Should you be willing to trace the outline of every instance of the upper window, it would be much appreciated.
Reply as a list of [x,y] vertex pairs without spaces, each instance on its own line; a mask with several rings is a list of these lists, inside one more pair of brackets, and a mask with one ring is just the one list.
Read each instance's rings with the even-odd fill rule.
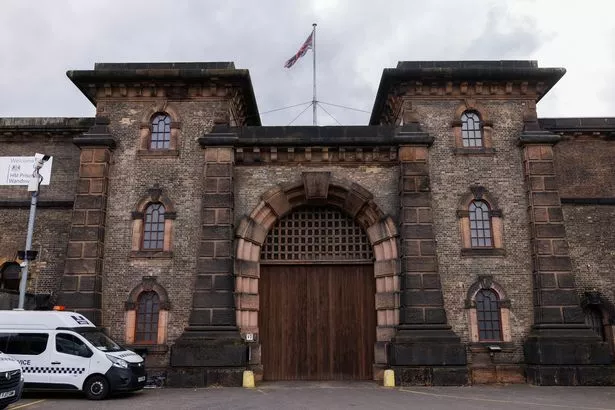
[[502,341],[501,321],[499,302],[497,293],[490,289],[481,289],[475,296],[477,320],[480,341]]
[[158,337],[158,323],[160,306],[158,294],[154,291],[147,291],[141,293],[138,298],[136,309],[136,320],[135,335],[134,339],[135,343],[157,343]]
[[146,209],[143,228],[143,250],[163,250],[164,246],[165,218],[165,208],[163,204],[159,203],[154,203],[149,205]]
[[483,146],[482,128],[480,118],[477,112],[473,111],[465,111],[461,116],[461,130],[463,146],[468,148],[481,147]]
[[470,192],[465,195],[461,198],[457,211],[461,236],[461,256],[505,256],[505,251],[503,245],[503,232],[502,211],[499,209],[495,198],[490,195],[484,187],[477,184],[470,187]]
[[471,247],[476,248],[493,247],[493,238],[491,226],[491,220],[489,207],[485,201],[475,200],[470,203],[469,210],[470,229],[471,239]]
[[176,216],[173,203],[162,193],[162,189],[156,183],[153,187],[147,190],[147,194],[140,198],[132,212],[133,223],[132,230],[133,237],[132,239],[131,254],[134,257],[161,258],[168,258],[172,257],[171,248],[171,239],[173,235],[173,222]]
[[164,113],[157,113],[152,119],[151,124],[151,128],[150,149],[169,149],[171,140],[171,120],[170,116]]

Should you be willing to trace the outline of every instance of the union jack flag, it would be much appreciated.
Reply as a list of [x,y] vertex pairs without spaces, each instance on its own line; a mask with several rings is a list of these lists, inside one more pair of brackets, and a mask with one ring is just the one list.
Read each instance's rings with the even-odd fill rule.
[[306,54],[308,50],[313,48],[313,38],[314,32],[312,32],[297,52],[296,54],[286,61],[284,66],[285,68],[289,68],[293,66],[297,61],[298,59],[302,57]]

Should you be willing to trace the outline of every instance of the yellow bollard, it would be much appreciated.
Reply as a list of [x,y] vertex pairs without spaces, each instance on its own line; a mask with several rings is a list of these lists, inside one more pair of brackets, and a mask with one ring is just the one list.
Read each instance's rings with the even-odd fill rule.
[[246,370],[243,373],[243,387],[246,388],[255,388],[255,386],[254,375],[252,371]]
[[384,387],[395,387],[395,380],[394,371],[390,369],[384,371]]

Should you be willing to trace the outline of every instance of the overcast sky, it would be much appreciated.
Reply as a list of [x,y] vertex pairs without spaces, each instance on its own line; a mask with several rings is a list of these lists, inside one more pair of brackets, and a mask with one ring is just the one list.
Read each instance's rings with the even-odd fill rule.
[[[266,111],[309,101],[312,96],[312,56],[310,51],[290,69],[283,68],[284,62],[296,52],[311,30],[313,22],[317,23],[317,59],[318,99],[325,102],[371,111],[382,70],[405,60],[536,59],[541,67],[565,67],[568,73],[537,106],[540,117],[615,116],[615,2],[607,0],[507,0],[386,0],[311,0],[206,1],[56,0],[51,1],[2,0],[0,15],[0,117],[45,116],[77,117],[94,115],[94,108],[65,75],[68,69],[92,69],[95,62],[234,61],[237,68],[249,68],[263,124],[268,125],[288,125],[300,113],[304,106],[267,114]],[[325,105],[326,110],[342,124],[368,124],[369,114]],[[292,125],[311,124],[311,109],[307,109]],[[327,113],[319,111],[319,125],[337,124]]]

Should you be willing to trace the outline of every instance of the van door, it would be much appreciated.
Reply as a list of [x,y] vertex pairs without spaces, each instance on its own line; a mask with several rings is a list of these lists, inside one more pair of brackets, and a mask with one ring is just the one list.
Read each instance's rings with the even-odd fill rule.
[[0,350],[7,354],[16,360],[21,364],[25,382],[30,387],[42,387],[49,382],[50,369],[49,350],[47,347],[50,334],[46,333],[31,332],[7,333],[4,332],[0,334]]
[[52,369],[50,380],[51,383],[64,385],[65,387],[72,386],[78,389],[82,389],[83,383],[90,372],[90,359],[93,353],[87,345],[77,336],[73,334],[64,332],[59,332],[55,335],[54,342],[53,355],[51,363]]

